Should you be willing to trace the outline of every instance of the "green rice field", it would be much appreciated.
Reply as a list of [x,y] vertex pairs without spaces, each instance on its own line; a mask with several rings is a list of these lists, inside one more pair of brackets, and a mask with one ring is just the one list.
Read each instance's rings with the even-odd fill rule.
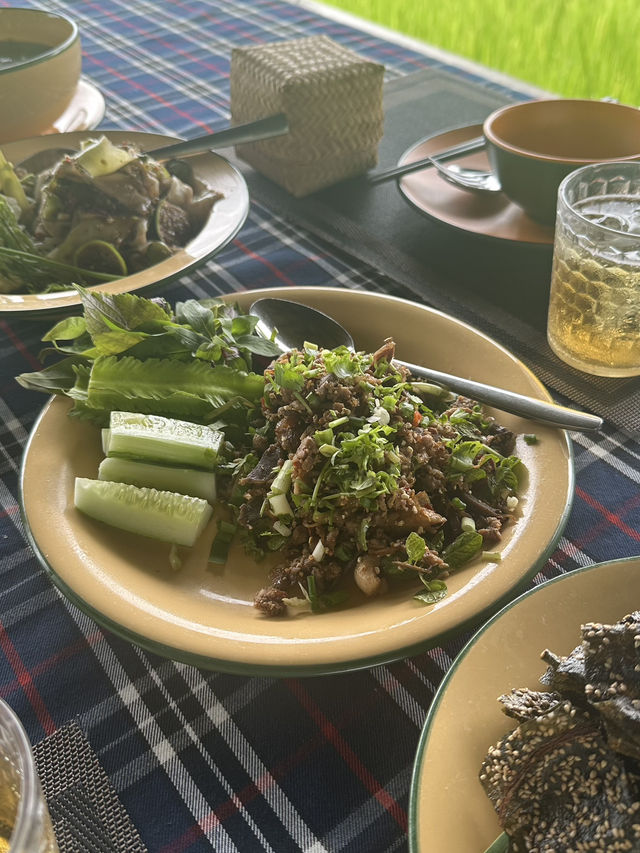
[[640,105],[640,0],[329,0],[332,6],[511,75],[561,96],[594,98],[613,97],[625,103]]

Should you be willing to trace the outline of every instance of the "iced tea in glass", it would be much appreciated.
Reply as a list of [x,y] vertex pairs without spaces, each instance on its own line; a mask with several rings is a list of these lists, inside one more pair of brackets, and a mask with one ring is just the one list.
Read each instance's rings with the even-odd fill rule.
[[577,170],[564,179],[559,189],[547,333],[550,346],[563,361],[583,371],[597,375],[616,377],[640,375],[640,162],[590,164]]

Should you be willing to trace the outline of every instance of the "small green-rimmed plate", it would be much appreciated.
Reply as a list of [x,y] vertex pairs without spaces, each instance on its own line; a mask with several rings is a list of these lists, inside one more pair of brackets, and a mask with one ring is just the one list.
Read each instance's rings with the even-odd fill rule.
[[[515,595],[548,557],[566,520],[573,494],[573,472],[570,446],[566,433],[505,414],[499,420],[520,435],[517,450],[529,470],[528,482],[521,500],[522,516],[503,534],[501,563],[477,561],[448,578],[449,595],[432,608],[419,604],[405,588],[373,600],[354,599],[353,605],[339,610],[274,619],[264,618],[252,605],[254,593],[264,585],[267,569],[235,549],[223,571],[207,571],[207,558],[214,529],[208,529],[185,559],[182,570],[176,573],[168,568],[168,546],[110,528],[81,515],[73,506],[74,476],[95,477],[101,456],[100,431],[91,424],[68,418],[68,401],[56,398],[44,411],[33,429],[24,458],[21,482],[23,512],[31,544],[55,583],[86,612],[119,634],[158,653],[197,665],[244,674],[307,675],[356,669],[404,657],[443,641],[445,637],[479,622]],[[396,337],[398,357],[480,380],[504,383],[505,387],[545,399],[550,398],[534,375],[511,354],[480,332],[441,313],[409,301],[383,295],[332,288],[285,288],[242,293],[234,297],[246,310],[256,298],[268,295],[306,303],[331,315],[349,327],[359,348],[373,352],[388,336]],[[540,441],[529,446],[521,436],[535,431]]]
[[497,698],[513,688],[526,687],[540,690],[539,679],[546,669],[539,656],[547,648],[557,654],[567,654],[580,643],[580,626],[587,622],[613,623],[639,607],[640,599],[640,556],[589,566],[555,578],[526,593],[505,607],[477,632],[457,657],[433,700],[420,738],[411,786],[409,840],[411,853],[483,853],[501,832],[494,810],[478,778],[482,762],[489,748],[515,727],[515,721],[502,714]]
[[[215,203],[204,227],[187,245],[165,260],[141,271],[107,283],[93,286],[92,290],[111,293],[134,292],[148,296],[157,289],[191,272],[212,257],[231,241],[245,222],[249,208],[249,194],[244,178],[224,157],[209,151],[189,158],[195,176],[211,189],[222,193],[223,197]],[[105,135],[116,144],[129,142],[142,151],[158,148],[180,140],[168,136],[131,131],[89,130],[41,136],[4,144],[1,148],[6,158],[15,165],[40,150],[52,148],[78,149],[81,140]],[[0,313],[38,314],[65,310],[69,313],[79,313],[80,296],[74,289],[49,293],[0,293]]]

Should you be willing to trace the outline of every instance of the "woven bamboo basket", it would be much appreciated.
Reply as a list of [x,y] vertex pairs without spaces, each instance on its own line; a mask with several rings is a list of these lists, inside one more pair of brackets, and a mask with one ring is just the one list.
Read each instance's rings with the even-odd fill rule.
[[232,123],[239,124],[281,112],[286,114],[290,129],[288,135],[236,147],[238,156],[296,196],[302,196],[367,170],[376,164],[378,144],[383,132],[382,88],[384,67],[361,57],[324,36],[314,36],[293,40],[233,50],[231,66],[231,101]]

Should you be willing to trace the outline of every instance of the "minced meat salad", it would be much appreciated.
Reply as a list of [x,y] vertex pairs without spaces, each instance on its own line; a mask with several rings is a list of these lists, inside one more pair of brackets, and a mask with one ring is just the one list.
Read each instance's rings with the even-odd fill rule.
[[373,354],[354,353],[345,348],[324,351],[310,344],[281,356],[266,370],[261,422],[252,428],[252,451],[236,464],[237,523],[244,534],[245,547],[258,556],[274,550],[282,556],[267,585],[256,594],[255,606],[267,616],[283,616],[289,607],[303,606],[315,611],[339,605],[347,597],[352,578],[365,596],[377,595],[398,582],[418,584],[417,598],[430,604],[447,595],[444,579],[449,572],[496,545],[517,504],[519,458],[513,455],[514,434],[483,413],[479,404],[430,384],[412,380],[405,369],[393,364],[394,344],[390,338]]

